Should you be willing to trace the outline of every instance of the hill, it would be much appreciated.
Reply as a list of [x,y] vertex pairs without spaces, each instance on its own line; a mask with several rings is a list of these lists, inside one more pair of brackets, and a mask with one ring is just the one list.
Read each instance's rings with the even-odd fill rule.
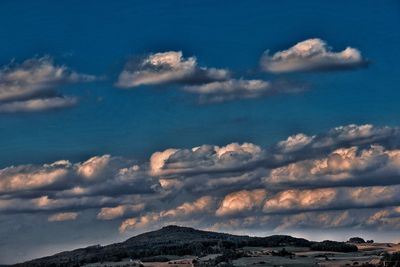
[[133,237],[123,242],[104,246],[97,245],[59,253],[51,256],[45,257],[14,265],[24,267],[49,266],[79,266],[87,263],[109,261],[119,261],[125,258],[140,259],[153,256],[162,255],[193,255],[200,256],[215,253],[220,253],[229,249],[233,249],[248,246],[256,246],[271,247],[286,246],[309,247],[316,243],[305,239],[282,235],[276,235],[265,237],[255,237],[235,235],[230,234],[199,230],[187,227],[173,226],[167,226],[158,230],[141,234]]

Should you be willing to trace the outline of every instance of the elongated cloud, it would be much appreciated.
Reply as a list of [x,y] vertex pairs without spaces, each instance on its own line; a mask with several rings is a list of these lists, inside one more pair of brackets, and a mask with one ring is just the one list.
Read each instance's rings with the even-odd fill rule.
[[[383,147],[378,145],[372,145],[371,147],[363,149],[356,147],[342,148],[335,150],[325,157],[309,160],[300,161],[281,167],[272,170],[269,176],[264,178],[265,182],[271,184],[303,184],[314,185],[323,183],[328,184],[340,184],[346,182],[353,185],[362,184],[367,184],[372,182],[385,184],[386,183],[396,183],[397,178],[400,174],[400,150],[396,149],[391,150],[387,150]],[[376,177],[380,177],[380,181],[376,181]]]
[[135,212],[143,210],[145,206],[142,202],[141,204],[131,205],[121,205],[114,207],[107,208],[107,207],[101,209],[97,216],[97,219],[104,220],[110,220],[121,217],[126,213],[130,211],[134,211]]
[[229,71],[222,69],[199,67],[195,57],[184,58],[181,51],[169,51],[167,52],[151,54],[147,57],[139,61],[135,60],[129,61],[119,76],[116,85],[117,87],[126,88],[136,87],[142,85],[152,85],[172,83],[177,83],[192,84],[225,80],[230,76]]
[[42,98],[11,102],[0,105],[0,113],[29,112],[41,111],[46,110],[57,109],[69,107],[74,106],[77,102],[77,98],[73,97],[51,97],[47,98]]
[[337,70],[354,69],[364,66],[368,63],[361,55],[360,51],[354,48],[348,47],[344,50],[340,52],[332,52],[330,48],[325,41],[316,38],[314,39],[309,39],[298,43],[289,49],[277,52],[271,56],[267,50],[261,58],[261,65],[264,70],[268,72],[277,73],[304,71],[322,71]]
[[399,184],[394,186],[349,187],[333,188],[303,189],[291,189],[280,192],[273,197],[268,199],[265,203],[264,208],[264,212],[286,212],[316,210],[325,209],[323,210],[340,209],[344,210],[353,208],[395,205],[400,202],[400,188]]
[[18,191],[31,190],[41,188],[55,184],[63,178],[68,174],[68,166],[64,165],[60,166],[57,163],[55,164],[46,165],[42,167],[33,166],[25,165],[27,166],[10,167],[0,170],[0,193],[9,193]]
[[201,103],[215,103],[229,101],[239,99],[250,99],[270,95],[288,93],[297,93],[305,90],[304,86],[286,83],[272,83],[267,81],[261,80],[230,79],[225,81],[218,81],[197,85],[184,86],[184,91],[199,95]]
[[50,216],[48,219],[49,222],[56,222],[65,221],[76,220],[78,216],[78,213],[74,212],[67,212],[65,213],[58,213]]
[[51,57],[47,57],[29,59],[19,64],[14,63],[6,66],[0,69],[0,112],[31,112],[51,109],[68,107],[76,104],[77,100],[73,97],[65,97],[60,95],[56,90],[57,87],[67,84],[95,81],[96,77],[89,75],[77,73],[62,65],[55,65]]

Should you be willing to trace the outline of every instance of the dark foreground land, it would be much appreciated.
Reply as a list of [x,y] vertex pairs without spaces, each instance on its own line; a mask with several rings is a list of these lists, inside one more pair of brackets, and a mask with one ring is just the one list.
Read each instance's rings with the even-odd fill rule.
[[59,253],[54,255],[14,265],[24,267],[33,267],[45,266],[64,267],[85,266],[89,267],[102,266],[114,266],[183,267],[196,266],[200,267],[211,266],[396,266],[400,266],[400,244],[379,244],[372,241],[365,242],[361,239],[352,239],[348,242],[339,242],[331,241],[315,242],[300,238],[282,235],[277,235],[265,237],[257,237],[241,236],[198,230],[191,228],[175,226],[168,226],[159,230],[142,234],[131,238],[124,242],[103,246],[97,245]]

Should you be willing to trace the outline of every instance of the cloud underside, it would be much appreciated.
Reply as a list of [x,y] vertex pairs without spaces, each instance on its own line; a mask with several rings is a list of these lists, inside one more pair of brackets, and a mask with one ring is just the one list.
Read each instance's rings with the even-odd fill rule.
[[296,134],[268,147],[263,147],[250,143],[232,143],[224,146],[204,145],[188,149],[171,148],[153,153],[148,162],[136,163],[130,159],[106,155],[93,157],[83,162],[73,163],[63,160],[48,164],[11,166],[0,170],[0,211],[11,216],[20,213],[32,214],[45,213],[51,223],[81,220],[79,215],[94,210],[98,211],[95,219],[103,221],[119,221],[119,232],[135,229],[155,227],[170,223],[184,224],[217,230],[231,230],[239,227],[243,228],[279,230],[312,227],[322,228],[351,227],[370,229],[400,229],[400,129],[391,127],[378,127],[370,125],[348,125],[338,127],[317,135]]
[[0,113],[26,112],[30,112],[69,107],[75,105],[77,101],[76,97],[65,96],[61,95],[56,89],[63,85],[84,82],[89,82],[96,79],[94,76],[77,73],[62,65],[60,66],[54,64],[52,58],[47,57],[29,59],[19,64],[14,63],[0,68]]
[[316,39],[309,39],[298,43],[289,49],[277,52],[271,56],[268,50],[264,54],[261,59],[261,66],[264,71],[275,73],[293,72],[302,71],[321,71],[342,70],[359,68],[367,65],[367,61],[362,56],[359,50],[349,47],[339,52],[333,52],[326,42],[320,39],[314,38]]

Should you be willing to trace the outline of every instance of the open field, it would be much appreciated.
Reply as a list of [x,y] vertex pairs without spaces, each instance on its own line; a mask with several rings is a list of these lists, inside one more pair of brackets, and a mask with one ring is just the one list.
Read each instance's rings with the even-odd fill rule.
[[[321,266],[331,267],[342,266],[359,266],[363,264],[369,264],[378,265],[382,259],[382,254],[386,252],[391,253],[400,251],[400,244],[374,243],[372,244],[356,244],[359,250],[356,252],[347,252],[313,251],[308,248],[292,246],[278,247],[245,247],[240,249],[240,252],[244,252],[246,256],[232,260],[229,266],[243,267],[244,266],[256,266],[260,267],[273,266],[288,266],[292,267]],[[96,263],[85,265],[85,267],[102,267],[133,266],[156,267],[194,267],[215,266],[214,260],[223,254],[210,254],[202,257],[186,256],[181,257],[169,255],[162,257],[170,258],[170,261],[162,262],[149,262],[137,263],[133,262],[128,259],[118,262],[112,262]],[[292,255],[284,256],[274,256],[272,253],[284,249]]]

